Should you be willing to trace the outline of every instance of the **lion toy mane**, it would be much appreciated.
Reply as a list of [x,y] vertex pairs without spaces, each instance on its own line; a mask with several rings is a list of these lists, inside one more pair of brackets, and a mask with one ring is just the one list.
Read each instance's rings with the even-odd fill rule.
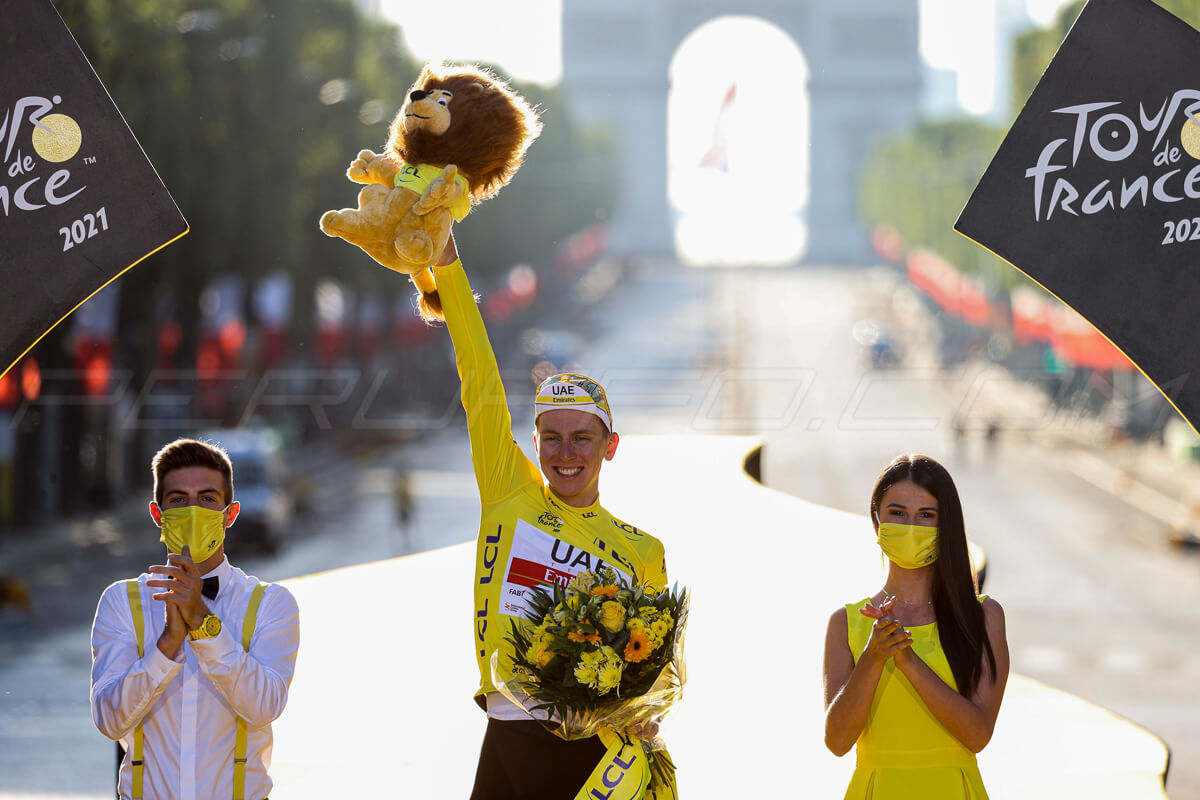
[[461,221],[471,207],[494,195],[513,178],[541,127],[536,110],[492,72],[475,66],[426,66],[408,92],[408,99],[391,123],[385,153],[362,150],[346,172],[351,181],[366,185],[358,194],[358,207],[325,212],[319,222],[323,232],[356,245],[382,265],[410,275],[419,292],[419,311],[426,320],[443,318],[431,267],[444,250],[453,221]]

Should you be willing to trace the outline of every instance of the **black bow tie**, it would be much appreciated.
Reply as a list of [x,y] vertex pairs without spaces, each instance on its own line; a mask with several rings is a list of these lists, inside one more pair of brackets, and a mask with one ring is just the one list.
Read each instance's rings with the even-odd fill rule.
[[203,579],[203,583],[202,592],[203,596],[211,600],[216,598],[219,586],[218,577],[212,576]]

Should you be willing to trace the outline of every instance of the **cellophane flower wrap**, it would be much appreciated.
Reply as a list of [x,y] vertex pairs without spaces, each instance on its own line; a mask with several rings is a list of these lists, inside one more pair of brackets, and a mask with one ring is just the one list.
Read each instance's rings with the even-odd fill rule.
[[[508,639],[513,653],[493,652],[491,659],[492,682],[505,697],[529,711],[560,737],[567,740],[615,734],[625,739],[641,739],[639,734],[658,722],[681,697],[686,678],[684,638],[689,602],[686,589],[657,590],[643,586],[627,586],[610,567],[597,572],[585,571],[572,578],[565,587],[554,585],[552,594],[535,588],[528,597],[528,621],[514,622]],[[643,739],[640,744],[650,758],[652,778],[647,797],[674,797],[673,767],[661,738]]]

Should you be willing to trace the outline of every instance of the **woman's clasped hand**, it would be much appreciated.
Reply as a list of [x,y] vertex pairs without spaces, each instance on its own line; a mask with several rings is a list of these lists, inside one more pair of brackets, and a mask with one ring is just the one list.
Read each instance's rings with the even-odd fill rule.
[[896,597],[889,597],[876,606],[870,604],[859,610],[860,614],[875,620],[864,656],[883,663],[910,647],[913,641],[911,635],[898,620],[890,616],[896,602]]

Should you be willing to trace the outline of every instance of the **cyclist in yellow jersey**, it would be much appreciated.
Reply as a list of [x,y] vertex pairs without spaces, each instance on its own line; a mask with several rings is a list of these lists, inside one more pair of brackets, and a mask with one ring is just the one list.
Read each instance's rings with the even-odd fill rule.
[[881,547],[890,561],[884,588],[873,597],[838,608],[830,618],[825,645],[826,745],[839,757],[857,744],[856,768],[845,796],[849,800],[921,800],[925,798],[979,800],[988,798],[974,757],[990,740],[1004,692],[1009,666],[1003,611],[995,600],[979,596],[968,553],[961,503],[948,471],[925,455],[899,456],[880,474],[869,505]]
[[548,588],[584,570],[611,566],[630,582],[665,588],[667,580],[663,546],[656,538],[615,517],[599,504],[599,475],[604,462],[613,459],[619,442],[603,388],[585,376],[569,373],[548,378],[536,391],[533,441],[538,463],[527,458],[513,438],[506,394],[476,301],[451,239],[434,272],[448,330],[454,345],[474,468],[482,504],[474,580],[475,612],[473,622],[474,649],[481,675],[476,700],[488,713],[489,721],[480,756],[472,799],[497,800],[573,798],[606,750],[595,737],[566,743],[496,691],[489,672],[492,652],[512,649],[505,640],[514,622],[524,619],[527,593],[534,587]]

